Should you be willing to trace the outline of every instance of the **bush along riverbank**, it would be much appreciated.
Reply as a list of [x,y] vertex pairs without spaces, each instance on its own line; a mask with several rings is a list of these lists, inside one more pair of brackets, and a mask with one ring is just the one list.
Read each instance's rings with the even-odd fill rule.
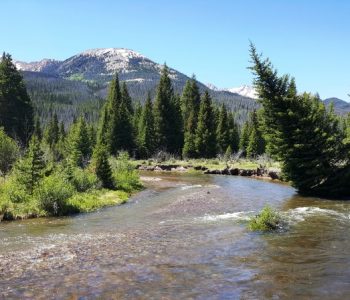
[[139,179],[139,175],[130,162],[127,153],[121,153],[115,158],[101,157],[101,152],[95,154],[91,163],[86,168],[74,167],[67,161],[58,164],[54,166],[52,165],[42,169],[38,160],[26,158],[17,163],[11,173],[0,186],[0,220],[12,220],[48,216],[60,216],[83,212],[90,212],[102,207],[121,204],[127,201],[131,193],[141,189],[142,185]]
[[219,159],[203,159],[181,160],[171,160],[160,162],[156,160],[139,161],[135,161],[136,169],[143,171],[170,172],[198,172],[204,174],[229,175],[236,176],[241,176],[283,181],[283,177],[281,174],[278,164],[273,162],[265,163],[260,160],[242,160],[233,162],[224,160],[217,158]]

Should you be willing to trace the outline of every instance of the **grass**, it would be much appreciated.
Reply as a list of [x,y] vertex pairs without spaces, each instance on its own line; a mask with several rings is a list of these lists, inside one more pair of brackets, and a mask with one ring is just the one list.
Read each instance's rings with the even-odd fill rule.
[[119,190],[118,191],[104,190],[96,191],[86,193],[80,193],[75,195],[67,200],[67,204],[76,212],[82,212],[86,213],[87,212],[91,212],[103,207],[118,205],[125,203],[128,199],[129,195],[127,192]]
[[272,231],[276,230],[280,228],[282,223],[282,218],[280,214],[274,210],[269,206],[265,206],[261,212],[257,215],[251,218],[248,225],[250,230],[253,231]]

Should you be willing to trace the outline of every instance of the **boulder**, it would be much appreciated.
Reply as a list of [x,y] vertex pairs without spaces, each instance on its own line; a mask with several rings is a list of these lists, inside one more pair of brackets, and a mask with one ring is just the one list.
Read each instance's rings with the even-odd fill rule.
[[271,179],[276,180],[274,179],[279,179],[279,177],[278,173],[274,171],[270,171],[268,174]]
[[233,168],[229,169],[230,176],[231,175],[235,176],[239,175],[239,169],[237,168]]

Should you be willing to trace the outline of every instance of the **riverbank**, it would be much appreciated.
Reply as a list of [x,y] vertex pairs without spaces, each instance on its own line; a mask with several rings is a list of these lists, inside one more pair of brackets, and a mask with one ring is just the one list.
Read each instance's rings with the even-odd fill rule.
[[116,158],[110,158],[111,170],[111,175],[113,183],[113,187],[109,189],[105,189],[92,168],[87,168],[83,169],[76,167],[70,169],[57,165],[55,170],[51,174],[40,179],[31,192],[22,182],[21,178],[14,172],[0,184],[0,221],[9,221],[32,218],[58,216],[65,216],[80,213],[90,212],[108,206],[119,205],[125,203],[132,194],[142,189],[143,186],[140,180],[138,173],[127,157],[120,157]]
[[240,176],[258,178],[279,181],[283,181],[281,170],[278,163],[272,162],[268,164],[262,164],[258,161],[248,160],[242,160],[234,162],[228,162],[217,159],[208,160],[202,159],[193,160],[171,160],[162,162],[158,162],[153,160],[134,161],[136,168],[141,171],[168,172],[176,172],[180,173],[187,172],[197,172],[200,174],[208,174],[223,175]]

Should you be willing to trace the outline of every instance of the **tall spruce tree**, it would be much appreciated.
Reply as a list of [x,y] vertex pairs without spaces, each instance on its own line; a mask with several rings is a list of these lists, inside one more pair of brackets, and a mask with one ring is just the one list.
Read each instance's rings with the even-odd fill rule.
[[243,125],[243,126],[240,137],[239,145],[239,149],[244,153],[246,154],[247,149],[249,141],[249,137],[251,133],[251,128],[249,120],[247,120]]
[[197,126],[198,120],[198,115],[200,103],[200,95],[198,86],[196,82],[195,75],[191,79],[186,82],[181,98],[181,107],[183,120],[184,132],[184,136],[183,157],[187,157],[191,158],[196,156],[195,141],[194,143],[195,135],[195,131]]
[[215,129],[216,125],[214,119],[214,112],[210,95],[206,90],[203,96],[202,95],[201,101],[198,119],[198,125],[196,131],[195,143],[198,157],[204,157],[208,158],[216,156],[216,140]]
[[174,124],[172,123],[174,110],[172,106],[172,103],[174,99],[174,93],[173,89],[169,75],[169,70],[166,64],[165,64],[162,70],[160,81],[157,87],[156,95],[154,103],[155,142],[156,149],[160,149],[172,152],[172,143],[171,138],[173,135],[173,128]]
[[219,153],[224,154],[230,144],[230,132],[228,114],[226,107],[224,104],[222,104],[217,122],[216,134],[217,144],[217,149]]
[[268,59],[262,59],[252,44],[250,50],[252,64],[251,68],[255,76],[254,83],[263,107],[264,125],[264,131],[271,155],[282,162],[283,172],[300,192],[306,194],[333,197],[350,196],[350,163],[346,145],[342,142],[345,134],[339,128],[339,122],[332,112],[328,112],[319,98],[306,93],[298,95],[294,80],[287,75],[279,76]]
[[231,149],[231,152],[237,152],[239,149],[239,132],[237,124],[236,124],[234,115],[232,112],[228,114],[229,135],[229,145]]
[[149,92],[141,115],[139,123],[138,138],[138,145],[140,157],[147,158],[151,156],[155,150],[154,145],[154,126],[153,107],[151,99]]
[[95,169],[95,172],[97,176],[101,182],[103,188],[112,189],[114,189],[114,185],[111,167],[108,160],[108,151],[105,145],[101,144],[97,144],[94,150],[93,155],[93,165]]
[[253,111],[250,118],[250,122],[251,130],[249,135],[248,142],[246,149],[246,153],[248,157],[255,157],[264,153],[265,151],[265,142],[262,134],[261,129],[258,118],[257,112]]
[[87,125],[84,118],[80,117],[75,125],[71,129],[68,144],[69,142],[70,161],[74,166],[85,167],[90,159],[92,150],[90,137]]
[[17,70],[9,54],[3,53],[1,62],[0,63],[0,125],[10,137],[17,139],[23,144],[27,145],[34,128],[34,119],[32,103],[28,94],[21,74]]
[[175,154],[180,155],[182,154],[183,140],[184,140],[183,133],[183,122],[182,118],[180,100],[180,96],[178,95],[174,95],[170,103],[170,110],[169,123],[172,124],[172,130],[169,131],[168,138],[168,147],[167,147],[169,152]]
[[44,153],[41,148],[41,143],[36,135],[32,135],[27,152],[24,158],[17,163],[15,167],[15,171],[17,174],[16,178],[19,182],[25,186],[29,194],[33,194],[34,189],[38,184],[40,180],[44,175],[44,171],[46,167],[46,163],[44,159]]
[[129,94],[125,80],[122,84],[121,93],[121,100],[126,103],[125,104],[128,110],[131,115],[134,113],[134,107],[133,109],[132,99]]

